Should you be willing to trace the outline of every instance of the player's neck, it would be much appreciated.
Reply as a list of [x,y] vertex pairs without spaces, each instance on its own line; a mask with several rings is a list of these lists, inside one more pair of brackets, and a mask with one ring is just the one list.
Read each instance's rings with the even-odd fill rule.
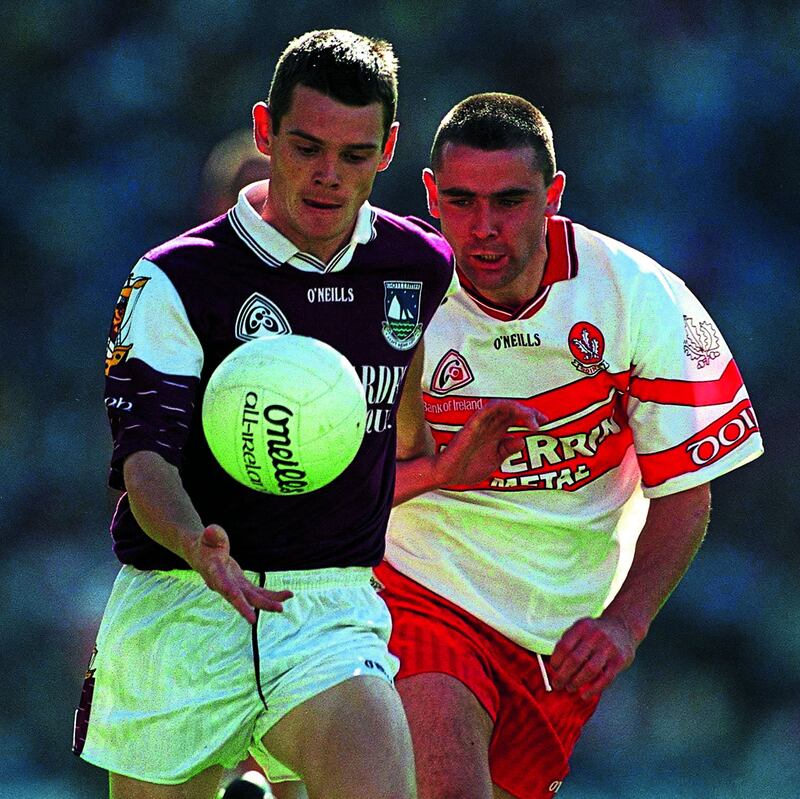
[[301,230],[292,224],[290,215],[281,213],[277,203],[271,201],[268,194],[260,205],[259,213],[262,219],[274,228],[293,244],[300,252],[310,255],[326,264],[351,241],[358,219],[353,220],[345,235],[329,238],[310,238]]

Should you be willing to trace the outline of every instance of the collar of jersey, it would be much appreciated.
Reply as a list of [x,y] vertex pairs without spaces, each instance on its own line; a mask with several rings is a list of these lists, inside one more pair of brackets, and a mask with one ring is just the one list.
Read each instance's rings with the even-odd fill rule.
[[267,194],[269,181],[259,181],[245,187],[240,191],[236,205],[229,210],[228,217],[233,229],[246,245],[267,265],[277,267],[286,264],[303,271],[321,273],[341,271],[349,264],[358,244],[365,244],[374,239],[376,235],[374,224],[376,214],[369,203],[365,202],[359,210],[353,234],[349,242],[326,263],[312,255],[301,251],[286,237],[262,218],[251,202],[251,197],[258,196],[260,201]]
[[499,320],[510,321],[529,318],[535,314],[545,303],[551,287],[554,283],[574,278],[578,271],[578,260],[575,245],[573,223],[565,217],[552,216],[547,218],[547,245],[548,255],[542,280],[536,294],[517,308],[510,308],[496,303],[480,294],[461,271],[457,270],[460,283],[469,297],[484,313]]

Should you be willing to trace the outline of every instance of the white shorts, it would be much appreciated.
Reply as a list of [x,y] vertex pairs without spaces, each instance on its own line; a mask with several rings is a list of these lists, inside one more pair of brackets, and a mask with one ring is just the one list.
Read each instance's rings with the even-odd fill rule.
[[[299,778],[263,748],[262,738],[277,721],[302,702],[355,675],[375,675],[392,683],[400,662],[386,649],[391,627],[389,611],[370,583],[371,569],[365,567],[265,573],[266,589],[291,589],[295,595],[284,603],[284,613],[260,612],[256,631],[219,595],[207,588],[199,574],[191,570],[141,571],[126,565],[117,576],[98,634],[75,723],[74,751],[82,758],[109,771],[151,783],[178,785],[213,765],[232,768],[251,753],[273,782]],[[258,585],[260,574],[245,572]]]

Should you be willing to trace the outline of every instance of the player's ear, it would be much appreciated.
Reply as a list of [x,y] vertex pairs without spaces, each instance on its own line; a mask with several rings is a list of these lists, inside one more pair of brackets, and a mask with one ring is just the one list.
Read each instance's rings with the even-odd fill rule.
[[545,209],[545,213],[548,217],[559,213],[562,198],[565,187],[566,177],[564,172],[558,171],[555,175],[550,185],[547,189],[547,204]]
[[426,190],[428,210],[431,216],[435,218],[440,219],[438,191],[433,171],[429,168],[424,168],[422,175],[423,182]]
[[383,171],[388,168],[393,158],[399,129],[399,122],[394,121],[390,127],[386,143],[384,146],[383,153],[377,171]]
[[271,156],[272,132],[272,116],[269,108],[263,101],[255,104],[252,111],[253,123],[253,133],[255,144],[259,151],[266,155]]

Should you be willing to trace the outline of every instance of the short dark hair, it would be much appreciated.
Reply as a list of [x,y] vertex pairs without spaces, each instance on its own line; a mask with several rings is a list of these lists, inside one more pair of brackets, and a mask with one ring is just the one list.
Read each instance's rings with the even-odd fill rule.
[[384,144],[395,117],[397,105],[397,77],[398,63],[391,44],[385,40],[373,39],[342,29],[327,29],[309,32],[291,41],[278,59],[270,88],[267,102],[270,108],[275,132],[278,132],[281,119],[289,110],[295,86],[302,85],[320,92],[344,104],[363,107],[377,101],[382,104],[384,113]]
[[443,146],[449,142],[487,151],[524,147],[534,148],[536,156],[536,165],[544,177],[545,185],[550,185],[555,175],[556,165],[551,126],[539,108],[523,98],[515,95],[494,92],[474,95],[465,99],[452,108],[443,119],[435,135],[431,151],[431,164],[434,172],[441,167]]

